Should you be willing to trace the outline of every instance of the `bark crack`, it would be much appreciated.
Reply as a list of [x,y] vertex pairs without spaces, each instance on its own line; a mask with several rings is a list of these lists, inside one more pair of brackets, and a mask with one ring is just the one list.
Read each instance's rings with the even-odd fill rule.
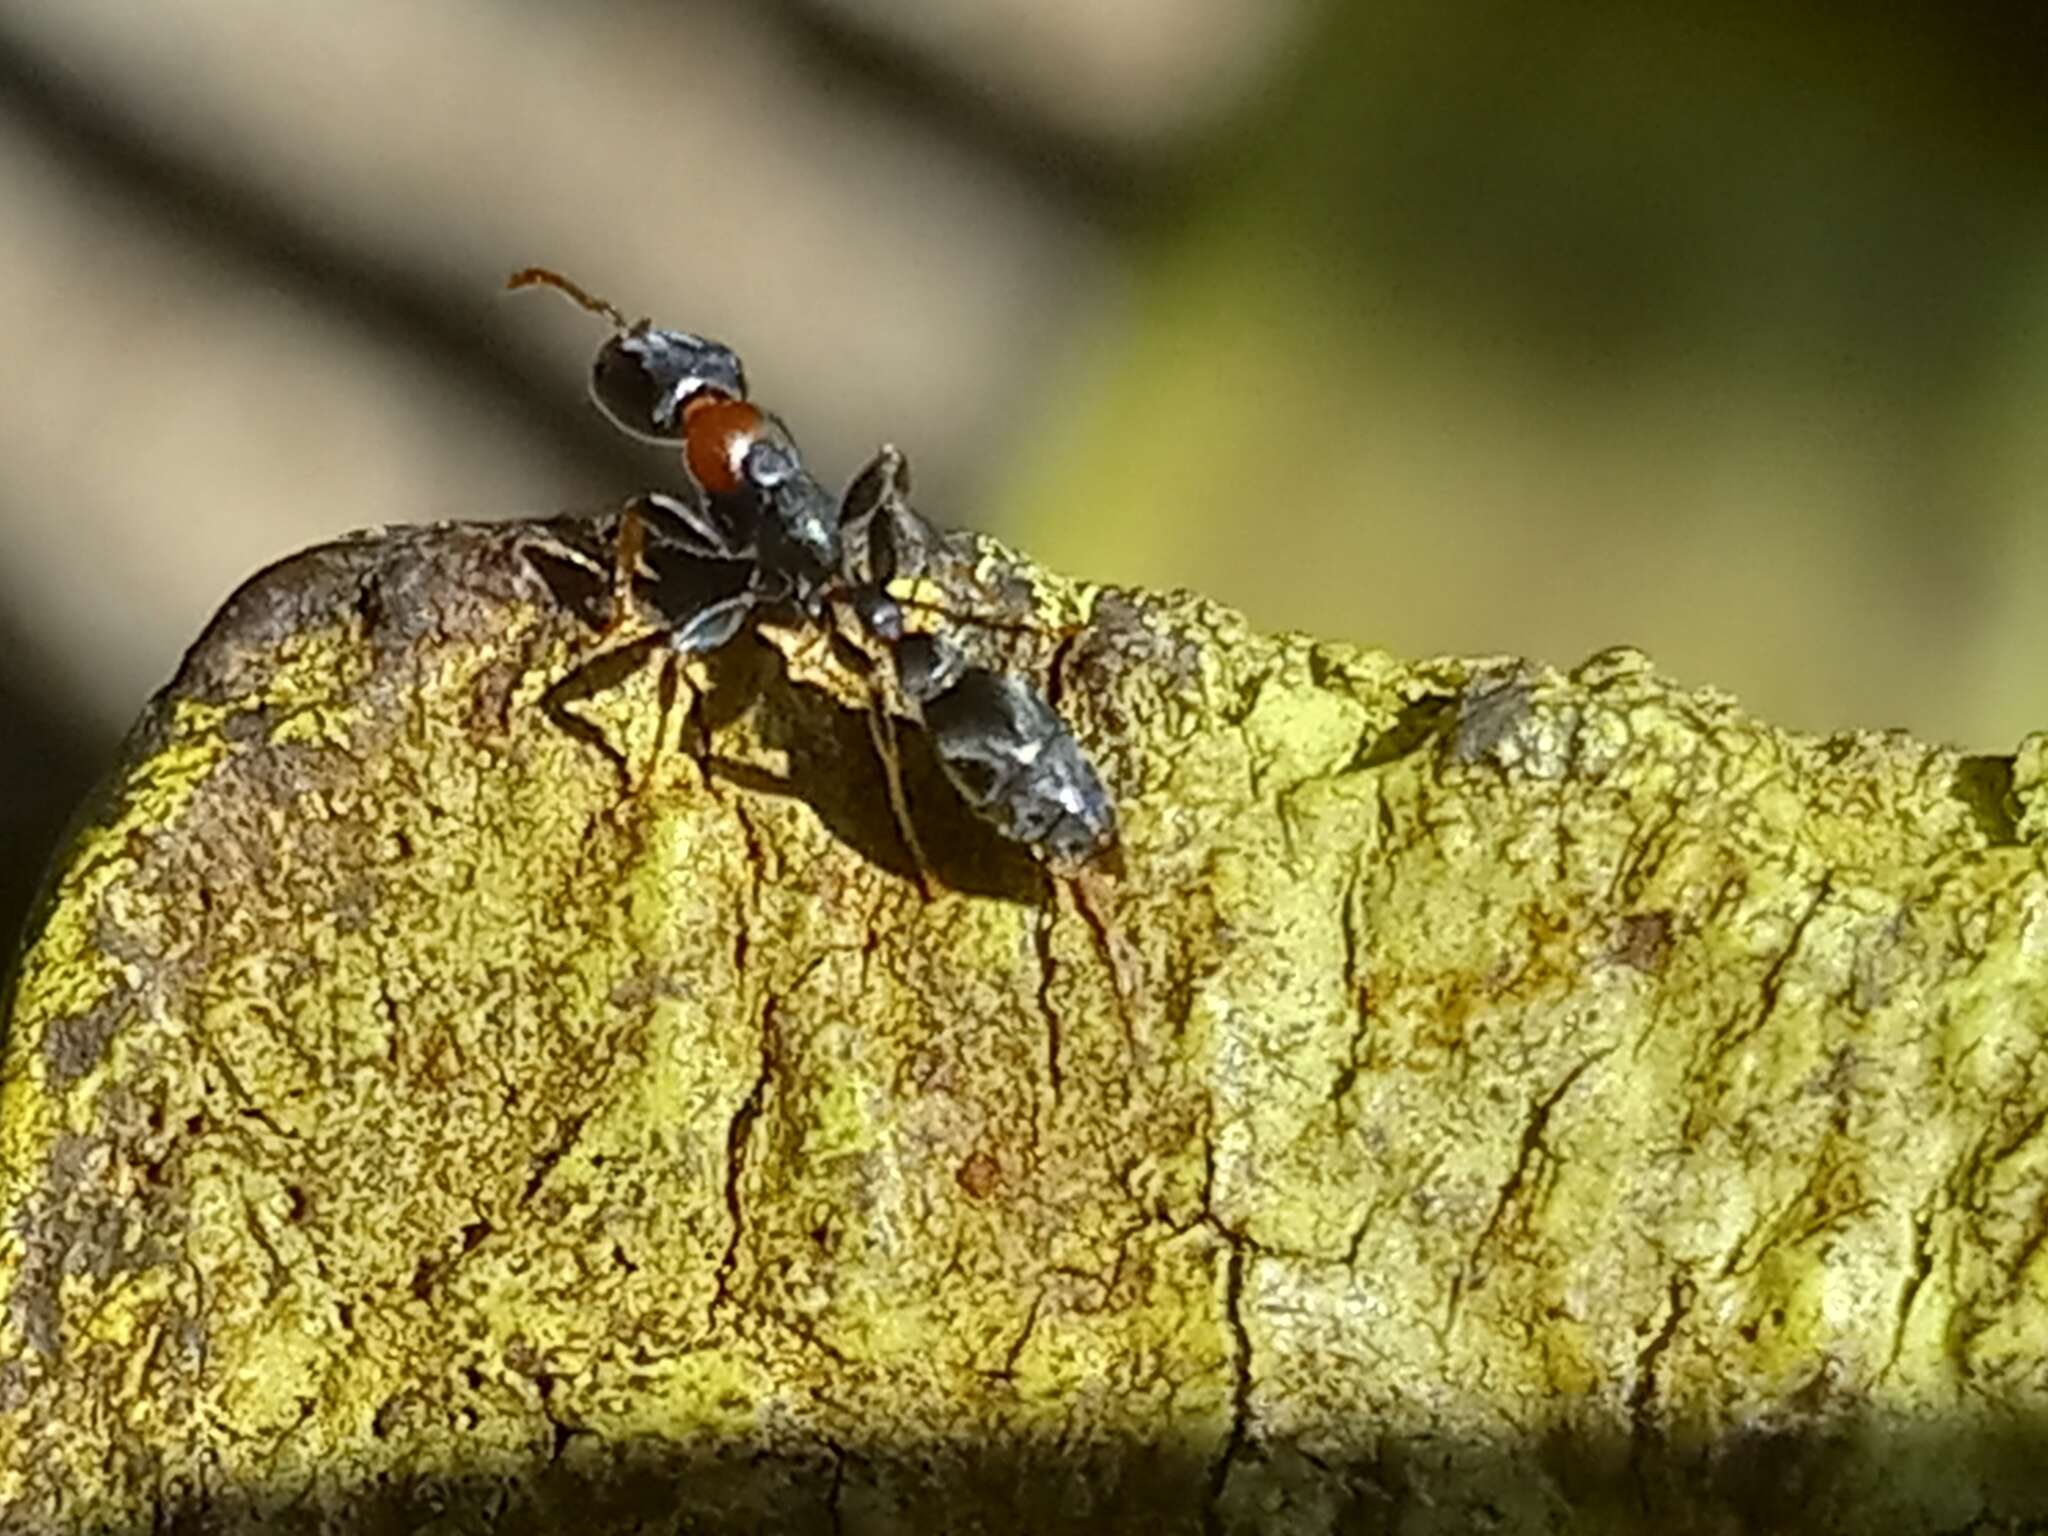
[[730,1225],[728,1242],[714,1275],[714,1292],[707,1310],[714,1317],[723,1304],[731,1299],[730,1284],[745,1231],[742,1187],[747,1167],[752,1131],[763,1110],[765,1097],[775,1070],[775,1002],[771,998],[762,1006],[758,1070],[750,1089],[728,1122],[724,1197]]
[[1034,938],[1040,974],[1036,991],[1036,1003],[1045,1028],[1046,1043],[1045,1054],[1049,1093],[1054,1106],[1058,1104],[1062,1090],[1063,1076],[1061,1057],[1062,1031],[1058,1009],[1053,1004],[1051,994],[1057,963],[1053,952],[1052,937],[1053,920],[1052,909],[1048,908],[1040,917],[1035,927]]
[[1243,1239],[1224,1231],[1230,1245],[1225,1275],[1225,1318],[1233,1339],[1232,1419],[1226,1441],[1210,1469],[1203,1516],[1205,1534],[1223,1530],[1221,1505],[1233,1464],[1244,1448],[1248,1437],[1252,1386],[1252,1346],[1242,1313],[1247,1247]]
[[1913,1214],[1911,1271],[1901,1284],[1890,1344],[1885,1363],[1878,1373],[1877,1380],[1881,1382],[1887,1379],[1896,1366],[1903,1350],[1906,1332],[1912,1310],[1933,1266],[1931,1231],[1938,1201],[1932,1194]]
[[1636,1355],[1637,1378],[1629,1399],[1632,1434],[1630,1464],[1640,1506],[1647,1512],[1653,1508],[1644,1461],[1655,1434],[1653,1414],[1660,1361],[1668,1351],[1683,1320],[1696,1298],[1696,1288],[1682,1273],[1669,1280],[1665,1313],[1657,1332]]
[[[1045,1298],[1044,1288],[1040,1287],[1034,1294],[1021,1327],[1006,1349],[1001,1366],[985,1373],[992,1378],[1005,1381],[1014,1380],[1016,1365],[1035,1330]],[[1117,1262],[1120,1267],[1122,1261],[1120,1256]]]
[[1701,1064],[1692,1075],[1697,1079],[1704,1078],[1726,1058],[1767,1026],[1777,1011],[1786,970],[1799,951],[1814,920],[1832,892],[1832,872],[1822,876],[1802,914],[1796,920],[1791,934],[1767,967],[1759,983],[1759,1000],[1757,1008],[1725,1023],[1710,1036],[1703,1049]]
[[1452,1282],[1445,1324],[1446,1331],[1455,1326],[1465,1295],[1483,1283],[1485,1276],[1481,1263],[1484,1251],[1496,1235],[1508,1211],[1519,1196],[1539,1158],[1552,1156],[1543,1139],[1552,1115],[1559,1103],[1587,1070],[1612,1052],[1610,1047],[1589,1055],[1572,1068],[1548,1093],[1534,1103],[1524,1125],[1515,1164],[1501,1186],[1486,1223]]
[[590,1116],[590,1112],[586,1111],[571,1118],[553,1144],[543,1151],[535,1161],[534,1169],[522,1192],[518,1203],[523,1206],[531,1202],[543,1185],[551,1172],[573,1148]]
[[1342,984],[1353,1011],[1353,1026],[1345,1057],[1332,1082],[1328,1099],[1336,1111],[1340,1127],[1349,1124],[1344,1103],[1365,1067],[1366,1048],[1371,1022],[1371,993],[1361,978],[1359,967],[1360,937],[1358,933],[1355,908],[1359,879],[1358,869],[1354,866],[1347,877],[1340,899],[1340,921],[1343,949]]

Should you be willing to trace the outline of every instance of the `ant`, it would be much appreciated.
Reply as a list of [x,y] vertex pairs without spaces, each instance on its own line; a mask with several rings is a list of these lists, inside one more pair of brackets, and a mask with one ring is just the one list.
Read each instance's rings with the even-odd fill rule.
[[1118,842],[1115,803],[1062,717],[1041,693],[1012,674],[973,662],[953,641],[909,627],[891,584],[917,576],[940,533],[908,504],[908,461],[892,446],[882,447],[836,500],[808,471],[786,426],[751,401],[740,357],[718,341],[636,320],[552,270],[534,267],[512,274],[506,288],[551,287],[614,327],[592,363],[590,394],[604,415],[635,439],[679,446],[692,495],[646,493],[629,502],[619,524],[612,577],[614,628],[646,592],[663,645],[679,656],[709,656],[735,639],[753,618],[792,617],[859,653],[870,685],[870,717],[894,812],[924,882],[929,866],[910,827],[888,710],[875,695],[884,669],[894,686],[893,710],[927,732],[938,764],[966,805],[1001,837],[1027,849],[1055,872],[1078,877],[1110,860]]

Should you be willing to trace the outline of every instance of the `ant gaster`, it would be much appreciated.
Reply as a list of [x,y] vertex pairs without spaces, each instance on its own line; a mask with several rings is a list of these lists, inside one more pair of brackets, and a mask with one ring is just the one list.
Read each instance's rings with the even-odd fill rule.
[[[727,644],[759,613],[793,613],[809,623],[850,626],[864,652],[886,654],[903,712],[928,733],[936,760],[968,806],[996,832],[1062,870],[1077,872],[1105,858],[1116,845],[1115,804],[1065,722],[1038,690],[1005,672],[975,663],[944,637],[909,630],[890,583],[916,574],[939,534],[908,505],[908,464],[893,446],[881,450],[836,499],[807,470],[787,428],[749,399],[743,366],[735,352],[714,340],[633,320],[554,271],[530,267],[508,278],[507,287],[552,286],[615,328],[592,362],[591,395],[605,415],[635,438],[677,444],[695,496],[642,495],[629,504],[620,526],[615,592],[630,601],[638,575],[650,574],[665,641],[678,654],[707,654]],[[877,728],[893,802],[914,850],[892,748]]]

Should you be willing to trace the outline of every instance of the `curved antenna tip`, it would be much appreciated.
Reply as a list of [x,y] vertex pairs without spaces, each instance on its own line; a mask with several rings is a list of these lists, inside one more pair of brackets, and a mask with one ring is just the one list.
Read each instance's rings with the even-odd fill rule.
[[631,328],[621,311],[602,297],[593,294],[563,274],[545,267],[534,266],[517,270],[507,277],[503,289],[510,291],[538,286],[547,287],[559,292],[584,309],[610,321],[617,330],[625,331]]

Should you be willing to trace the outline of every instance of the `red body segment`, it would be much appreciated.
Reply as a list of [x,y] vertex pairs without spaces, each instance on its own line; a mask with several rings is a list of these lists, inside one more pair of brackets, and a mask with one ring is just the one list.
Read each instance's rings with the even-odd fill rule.
[[741,468],[749,448],[762,429],[764,421],[762,411],[745,401],[708,391],[692,397],[683,407],[684,442],[683,455],[686,469],[701,488],[711,495],[730,495],[742,490]]

